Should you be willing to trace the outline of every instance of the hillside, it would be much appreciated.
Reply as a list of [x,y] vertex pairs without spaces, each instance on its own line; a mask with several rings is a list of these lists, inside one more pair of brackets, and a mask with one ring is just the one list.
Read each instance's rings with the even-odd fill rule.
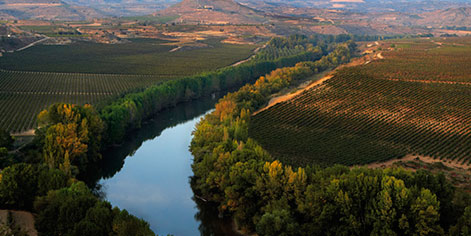
[[443,160],[461,165],[471,163],[470,128],[471,114],[468,109],[469,105],[470,68],[466,66],[470,64],[471,38],[457,38],[455,39],[398,41],[392,43],[383,43],[380,47],[389,49],[374,55],[379,60],[365,62],[361,65],[341,69],[330,78],[287,101],[276,104],[252,117],[249,126],[249,136],[253,138],[277,158],[293,165],[318,164],[326,165],[339,164],[352,165],[383,161],[413,154]]
[[59,0],[22,0],[18,1],[14,0],[2,0],[0,3],[0,16],[4,15],[18,19],[32,19],[55,20],[85,20],[103,17],[104,14],[94,9],[88,7],[69,4]]
[[451,8],[443,10],[438,10],[433,12],[425,13],[420,15],[423,19],[418,20],[417,23],[419,25],[424,25],[437,27],[456,26],[460,27],[463,26],[467,27],[471,26],[471,7],[461,7],[459,8]]
[[156,13],[153,15],[160,16],[179,16],[179,18],[174,21],[181,23],[192,23],[215,24],[225,24],[229,23],[236,24],[243,24],[260,23],[264,21],[263,13],[256,10],[240,4],[232,0],[183,0],[183,1]]
[[403,0],[398,3],[400,1],[394,0],[380,0],[382,1],[374,0],[291,0],[287,1],[279,0],[266,0],[262,1],[256,0],[238,0],[238,2],[249,5],[256,8],[266,6],[264,7],[277,6],[289,6],[301,8],[317,8],[341,10],[347,10],[357,12],[369,13],[374,12],[404,12],[417,14],[450,8],[456,8],[466,6],[471,6],[469,1],[463,0],[446,1],[442,0]]
[[78,5],[93,8],[105,13],[108,15],[121,17],[122,16],[137,16],[148,15],[154,13],[159,10],[167,8],[181,0],[64,0],[64,1],[74,5]]

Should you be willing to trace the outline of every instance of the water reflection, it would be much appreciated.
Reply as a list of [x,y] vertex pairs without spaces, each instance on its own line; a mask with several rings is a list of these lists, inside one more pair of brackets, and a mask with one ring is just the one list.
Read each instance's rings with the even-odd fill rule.
[[[156,118],[148,121],[143,124],[142,128],[130,133],[124,143],[109,149],[102,153],[103,157],[102,161],[96,165],[94,170],[87,171],[87,176],[79,176],[93,188],[100,187],[95,185],[100,179],[112,177],[123,168],[125,159],[129,156],[133,156],[145,141],[152,140],[160,136],[163,130],[179,125],[192,120],[204,114],[213,108],[220,96],[215,96],[180,104],[175,107],[160,112]],[[190,134],[193,130],[189,130]]]
[[217,210],[212,206],[206,203],[194,200],[188,177],[193,175],[191,168],[192,157],[188,149],[191,139],[191,134],[195,125],[203,115],[213,108],[220,96],[216,96],[178,105],[174,108],[159,113],[156,119],[149,121],[142,128],[131,134],[124,144],[110,149],[104,152],[102,162],[95,166],[95,171],[89,171],[87,176],[81,177],[86,179],[90,186],[103,194],[105,198],[115,206],[126,209],[131,213],[148,221],[154,231],[160,235],[172,234],[176,236],[195,235],[232,235],[230,221],[218,218]]
[[198,211],[195,216],[195,219],[201,222],[198,228],[201,236],[241,236],[243,235],[238,233],[233,230],[233,221],[229,218],[225,218],[221,219],[217,217],[218,213],[217,206],[213,204],[205,202],[196,198],[192,199],[195,201],[197,205]]

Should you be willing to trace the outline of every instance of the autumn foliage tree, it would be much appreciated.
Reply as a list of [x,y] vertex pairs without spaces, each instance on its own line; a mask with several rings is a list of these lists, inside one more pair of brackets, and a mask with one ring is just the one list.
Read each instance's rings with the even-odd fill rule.
[[100,153],[101,135],[103,131],[103,123],[98,114],[90,105],[79,106],[68,104],[55,104],[48,109],[41,112],[38,117],[39,123],[41,127],[40,129],[43,136],[43,153],[46,164],[51,168],[58,168],[71,175],[77,174],[76,168],[81,169],[85,167],[87,163],[95,161],[101,157]]
[[192,185],[198,195],[217,204],[219,208],[219,214],[232,216],[240,229],[248,233],[255,232],[259,235],[441,235],[451,231],[453,235],[470,235],[470,208],[463,211],[463,206],[469,205],[470,200],[463,200],[457,205],[454,200],[456,193],[455,188],[441,175],[435,175],[426,171],[411,172],[401,169],[385,169],[351,168],[339,165],[323,169],[309,166],[295,169],[276,160],[249,136],[247,124],[252,120],[251,113],[262,107],[272,95],[298,79],[309,76],[346,61],[350,58],[353,47],[346,45],[340,46],[318,61],[299,63],[294,67],[278,69],[260,79],[253,85],[246,85],[236,92],[227,95],[219,101],[214,112],[204,117],[196,127],[190,149],[194,156]]

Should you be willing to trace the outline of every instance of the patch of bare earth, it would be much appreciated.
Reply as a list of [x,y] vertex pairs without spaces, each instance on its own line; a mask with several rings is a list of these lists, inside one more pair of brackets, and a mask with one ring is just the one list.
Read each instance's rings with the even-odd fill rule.
[[30,236],[37,236],[38,234],[34,226],[35,220],[33,215],[29,212],[24,211],[4,210],[0,210],[0,223],[3,224],[8,224],[8,215],[10,214],[13,225],[19,227],[22,231],[27,233]]
[[255,115],[260,112],[265,110],[279,103],[287,101],[295,97],[303,92],[323,83],[324,82],[332,78],[334,76],[330,74],[322,78],[309,84],[303,88],[300,89],[293,93],[287,94],[280,96],[272,98],[267,106],[253,113],[253,115]]
[[400,162],[405,162],[419,160],[425,163],[433,164],[434,163],[440,162],[444,165],[451,168],[458,169],[456,168],[463,169],[469,169],[471,166],[468,164],[462,164],[461,162],[454,160],[448,160],[436,159],[429,156],[418,155],[410,154],[409,154],[405,156],[405,157],[397,159],[392,159],[385,162],[381,162],[373,163],[366,165],[369,168],[383,168],[393,166],[395,163]]
[[[384,56],[379,57],[378,55],[374,56],[369,55],[365,55],[365,56],[358,58],[353,59],[352,61],[346,64],[338,66],[337,68],[328,74],[319,79],[315,80],[308,84],[301,85],[297,91],[293,93],[287,94],[282,95],[271,98],[267,106],[256,111],[251,115],[255,115],[262,111],[263,111],[279,103],[287,101],[292,99],[303,92],[321,84],[326,81],[330,79],[334,76],[335,71],[341,68],[361,65],[367,63],[368,63],[372,60],[379,59],[384,59]],[[377,53],[380,54],[382,53]]]

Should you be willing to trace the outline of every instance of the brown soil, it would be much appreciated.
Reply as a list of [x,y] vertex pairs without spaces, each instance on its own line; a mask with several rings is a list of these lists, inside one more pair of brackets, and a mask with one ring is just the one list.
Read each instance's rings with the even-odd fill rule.
[[331,74],[327,75],[322,78],[311,83],[305,87],[300,89],[293,93],[287,94],[280,96],[272,98],[269,102],[268,106],[265,107],[253,113],[253,115],[255,115],[260,112],[265,110],[279,103],[289,100],[302,93],[303,92],[323,83],[323,82],[328,80],[332,78],[334,76]]
[[34,136],[35,130],[36,129],[31,129],[29,130],[17,133],[13,133],[12,136]]
[[34,221],[35,223],[34,216],[29,212],[24,211],[4,210],[0,210],[0,223],[4,224],[8,222],[7,221],[8,212],[10,212],[13,221],[15,225],[20,227],[22,231],[26,232],[29,236],[37,236],[38,234],[34,226]]
[[423,80],[405,79],[398,79],[386,78],[382,78],[380,79],[399,82],[413,82],[431,84],[443,84],[462,85],[471,85],[471,82],[450,81],[446,81],[440,80],[442,81],[434,80]]
[[10,3],[8,4],[4,4],[4,6],[9,7],[9,6],[22,7],[50,7],[57,6],[61,6],[64,4],[58,3]]
[[404,157],[399,159],[392,159],[385,162],[372,163],[367,165],[365,165],[369,168],[382,168],[392,166],[394,163],[399,162],[405,162],[417,160],[417,159],[423,162],[428,163],[433,163],[440,162],[446,166],[451,168],[455,168],[468,169],[471,167],[469,164],[462,164],[461,162],[454,160],[446,160],[436,159],[428,156],[418,155],[409,154]]
[[[369,55],[366,55],[362,57],[353,59],[352,61],[346,64],[338,66],[337,68],[328,74],[321,78],[317,80],[313,81],[306,86],[301,86],[296,92],[275,97],[270,100],[267,106],[262,108],[255,112],[251,115],[255,115],[262,111],[263,111],[279,103],[287,101],[295,97],[303,92],[323,83],[324,82],[330,79],[334,76],[335,71],[341,68],[361,65],[366,64],[376,59],[383,59],[385,58],[379,53],[373,56]],[[380,44],[377,42],[374,43],[378,46]]]
[[232,67],[237,66],[248,61],[249,61],[255,57],[257,52],[262,49],[266,47],[268,44],[268,42],[263,45],[253,50],[253,53],[255,53],[248,58],[237,62],[231,65]]

